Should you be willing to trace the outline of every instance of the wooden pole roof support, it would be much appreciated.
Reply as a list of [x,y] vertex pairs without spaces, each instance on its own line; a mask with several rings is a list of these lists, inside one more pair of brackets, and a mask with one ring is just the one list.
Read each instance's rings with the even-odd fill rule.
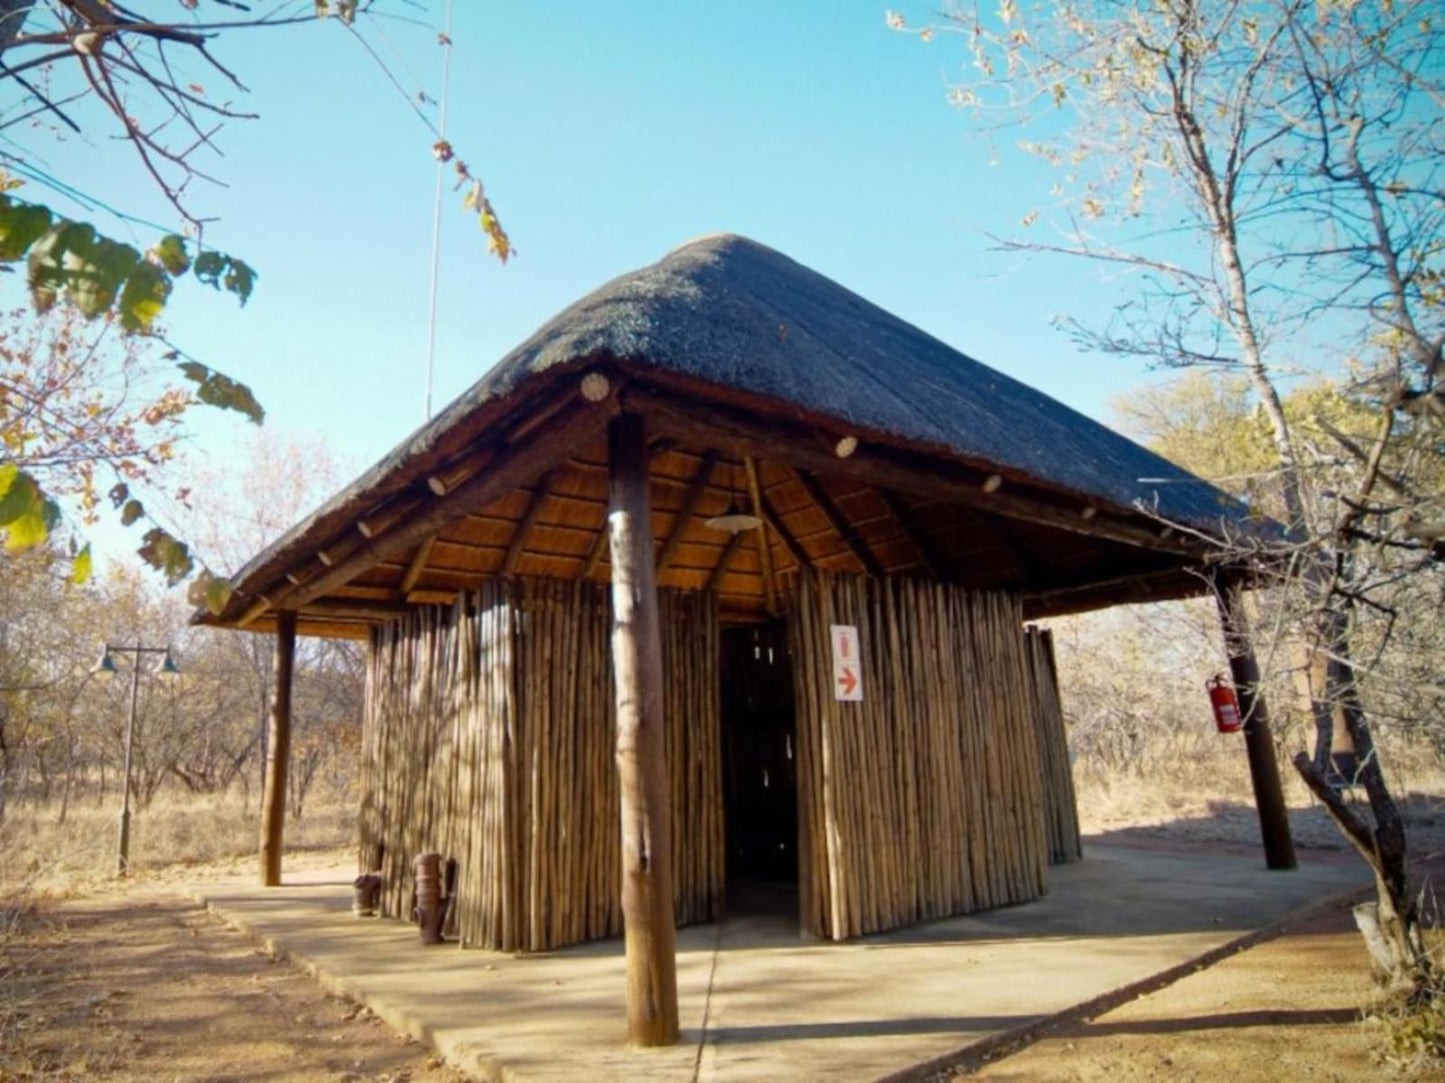
[[405,599],[416,585],[427,564],[436,541],[436,536],[434,535],[422,541],[409,562],[397,591],[398,597]]
[[586,405],[577,399],[578,407],[557,413],[549,424],[534,429],[510,449],[510,453],[445,496],[437,498],[381,536],[368,543],[300,588],[287,601],[297,608],[322,597],[333,588],[345,584],[369,568],[423,541],[456,519],[487,504],[552,467],[566,457],[561,449],[580,445],[603,434],[612,412],[601,405]]
[[817,479],[806,470],[794,470],[795,476],[847,548],[859,562],[867,574],[879,576],[884,574],[883,567]]
[[919,556],[928,572],[935,579],[946,583],[952,578],[948,571],[946,562],[928,540],[922,529],[901,499],[889,490],[879,489],[878,495],[885,506]]
[[704,591],[714,591],[743,541],[744,531],[733,534],[721,553],[717,562],[711,571],[704,587]]
[[[604,514],[604,520],[594,540],[582,567],[581,577],[588,580],[592,577],[608,551],[608,533]],[[649,468],[654,460],[677,447],[677,441],[667,438],[663,438],[651,441],[648,450]]]
[[686,529],[705,495],[708,483],[717,463],[718,453],[709,449],[704,454],[697,472],[686,491],[682,505],[678,511],[668,535],[656,559],[656,568],[659,575],[669,566],[676,553]]
[[1250,640],[1241,586],[1220,582],[1218,586],[1217,602],[1231,674],[1238,697],[1248,759],[1268,869],[1293,870],[1297,863],[1261,679],[1260,673]]
[[756,529],[756,539],[759,555],[764,591],[766,610],[769,616],[776,616],[778,611],[776,589],[773,571],[771,547],[767,534],[767,520],[763,514],[758,472],[755,461],[750,457],[744,457],[743,463],[753,511],[760,521]]
[[292,693],[297,616],[294,611],[281,611],[277,617],[268,744],[260,832],[260,881],[262,886],[273,887],[281,884],[284,824],[287,805],[287,778],[291,741]]
[[612,561],[612,648],[616,703],[616,765],[621,807],[622,896],[627,974],[627,1007],[629,1038],[638,1047],[674,1045],[678,1037],[676,954],[668,775],[664,748],[665,730],[660,619],[650,511],[648,467],[642,417],[624,413],[612,422],[609,433],[609,526]]
[[271,606],[270,600],[264,595],[258,595],[254,602],[244,611],[237,623],[238,627],[245,628],[266,612]]
[[516,527],[500,568],[500,575],[514,575],[525,549],[526,540],[544,505],[555,470],[548,470],[536,483],[522,518]]
[[806,552],[787,527],[766,494],[760,492],[761,514],[799,568],[809,567],[812,563]]
[[930,496],[1012,518],[1147,549],[1193,555],[1200,549],[1179,538],[1161,539],[1155,524],[1138,522],[1139,517],[1100,513],[1086,521],[1075,509],[1040,497],[999,488],[990,491],[962,468],[932,462],[920,469],[869,444],[844,461],[810,446],[816,442],[779,421],[764,422],[729,409],[633,384],[625,393],[627,407],[646,413],[653,428],[687,442],[736,448],[745,453],[772,457],[787,455],[793,467],[814,470],[881,488]]

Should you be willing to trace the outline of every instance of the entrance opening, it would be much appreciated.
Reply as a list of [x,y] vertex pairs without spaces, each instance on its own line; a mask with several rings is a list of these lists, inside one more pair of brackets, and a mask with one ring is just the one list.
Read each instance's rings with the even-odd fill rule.
[[789,907],[796,912],[798,821],[793,691],[785,624],[779,621],[722,629],[721,694],[727,878],[730,911],[774,911]]

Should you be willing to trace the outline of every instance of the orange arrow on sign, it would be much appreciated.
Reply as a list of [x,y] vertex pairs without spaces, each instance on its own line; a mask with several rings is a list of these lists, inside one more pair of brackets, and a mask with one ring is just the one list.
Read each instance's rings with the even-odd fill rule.
[[839,684],[841,684],[844,695],[851,695],[858,685],[858,680],[851,667],[843,667],[842,672],[838,679]]

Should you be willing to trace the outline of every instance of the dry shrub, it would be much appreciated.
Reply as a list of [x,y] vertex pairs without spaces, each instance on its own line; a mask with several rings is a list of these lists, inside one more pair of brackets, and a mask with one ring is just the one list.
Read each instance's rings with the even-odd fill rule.
[[[1052,621],[1082,827],[1087,834],[1142,828],[1192,840],[1258,844],[1259,832],[1242,733],[1218,734],[1203,685],[1210,675],[1227,671],[1217,613],[1211,599],[1126,607]],[[1385,724],[1376,728],[1376,739],[1390,784],[1400,801],[1415,854],[1445,848],[1445,817],[1439,795],[1445,794],[1445,767],[1440,748],[1419,728]],[[1295,750],[1312,746],[1313,724],[1282,650],[1260,657],[1271,679],[1267,690],[1284,790],[1298,844],[1338,850],[1346,844],[1288,763]]]
[[1445,964],[1445,932],[1440,929],[1440,910],[1433,890],[1426,888],[1420,903],[1424,939],[1431,963],[1429,979],[1421,989],[1387,992],[1367,1017],[1383,1029],[1383,1036],[1376,1050],[1376,1058],[1382,1064],[1410,1078],[1440,1078],[1445,1072]]
[[[0,829],[0,890],[12,892],[26,888],[64,894],[78,893],[115,879],[119,807],[71,806],[62,824],[53,805],[28,802],[11,806]],[[132,813],[130,856],[132,873],[142,876],[170,866],[191,866],[254,855],[258,850],[259,814],[255,804],[237,795],[197,796],[163,793],[145,810]],[[309,803],[301,820],[286,821],[287,850],[320,850],[352,845],[355,837],[355,802],[348,794],[324,794]]]

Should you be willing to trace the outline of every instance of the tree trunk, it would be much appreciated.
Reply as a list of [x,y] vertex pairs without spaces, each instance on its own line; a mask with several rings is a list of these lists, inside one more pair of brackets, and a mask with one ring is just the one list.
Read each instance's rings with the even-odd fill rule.
[[[1298,753],[1293,762],[1298,772],[1375,874],[1378,901],[1354,907],[1355,920],[1366,942],[1376,979],[1388,987],[1415,997],[1423,994],[1430,983],[1433,967],[1422,940],[1415,901],[1408,882],[1403,825],[1391,799],[1380,829],[1372,830],[1339,795],[1323,772],[1319,771],[1306,752]],[[1382,817],[1372,801],[1377,821]]]
[[678,1037],[674,910],[671,870],[670,807],[664,751],[663,681],[647,459],[642,419],[625,413],[612,421],[609,431],[610,502],[609,509],[613,611],[612,645],[617,709],[617,762],[621,800],[622,861],[622,898],[628,978],[627,1006],[630,1041],[640,1046],[673,1045]]

